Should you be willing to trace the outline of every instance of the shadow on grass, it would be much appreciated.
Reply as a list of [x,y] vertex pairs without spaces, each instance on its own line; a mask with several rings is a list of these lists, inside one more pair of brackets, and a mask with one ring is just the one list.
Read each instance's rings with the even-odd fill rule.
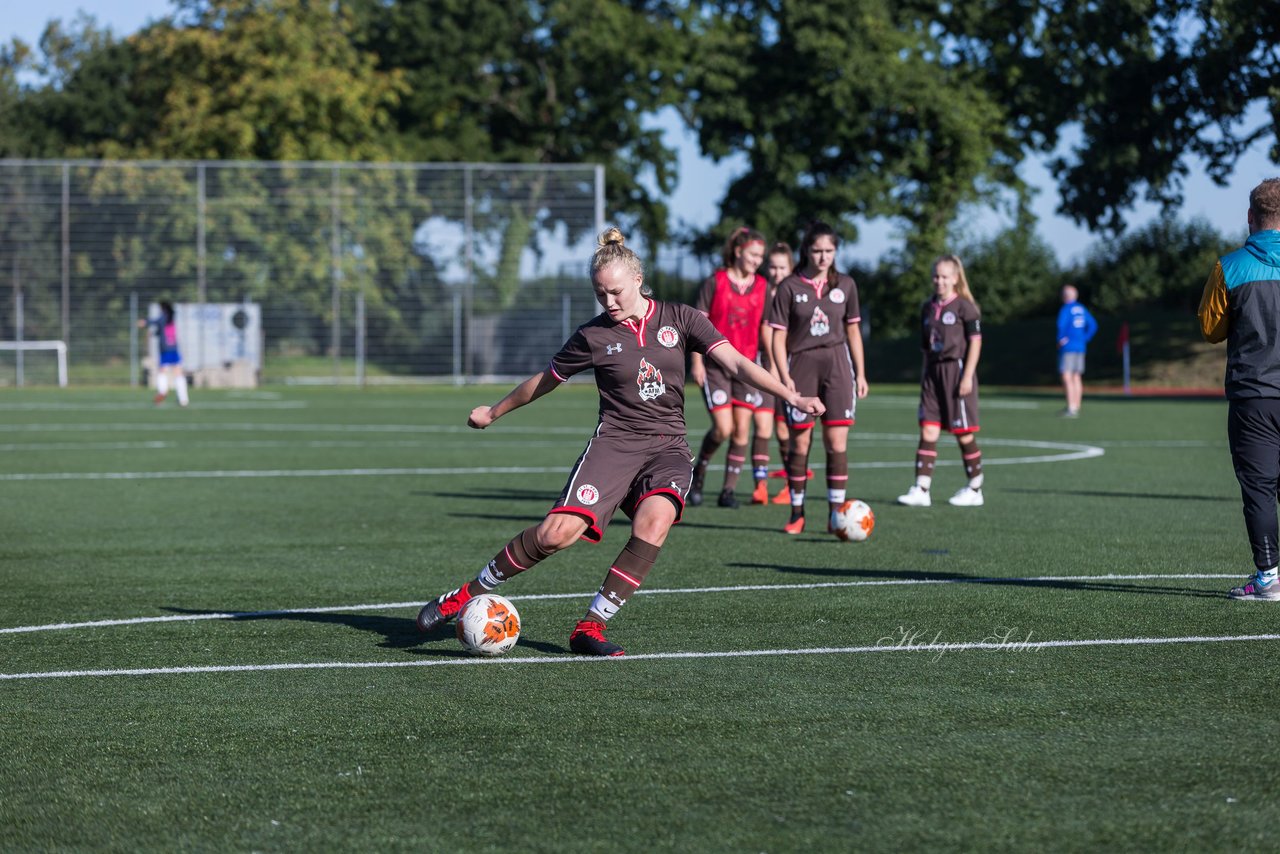
[[538,500],[550,503],[554,502],[557,493],[543,489],[524,489],[509,488],[505,489],[493,489],[486,491],[440,491],[412,490],[408,494],[415,497],[448,498],[470,500],[505,501]]
[[[454,625],[448,624],[426,633],[418,632],[415,619],[371,615],[294,611],[276,611],[242,612],[165,607],[170,613],[196,615],[231,614],[226,619],[231,622],[265,620],[303,622],[345,627],[380,635],[384,638],[377,646],[384,648],[403,650],[411,654],[446,658],[469,657],[461,647],[420,649],[423,644],[443,640],[453,640],[455,636]],[[521,637],[516,646],[544,653],[568,653],[566,646]]]
[[1069,495],[1089,497],[1168,500],[1189,501],[1224,502],[1239,503],[1239,496],[1221,496],[1178,494],[1168,494],[1091,490],[1037,489],[1012,487],[1014,488],[1001,488],[1002,492],[1029,494],[1060,495]]
[[844,579],[862,579],[878,581],[909,581],[1019,587],[1155,595],[1182,596],[1197,598],[1226,598],[1224,593],[1181,586],[1113,580],[1100,580],[1036,578],[1003,578],[974,576],[957,573],[874,570],[847,568],[808,567],[739,562],[727,566],[746,569],[770,569],[782,573]]

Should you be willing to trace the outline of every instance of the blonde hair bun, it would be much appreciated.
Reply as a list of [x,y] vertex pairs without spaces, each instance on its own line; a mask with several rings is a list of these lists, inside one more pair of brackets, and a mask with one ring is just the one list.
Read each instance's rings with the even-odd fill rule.
[[598,237],[598,245],[602,247],[613,245],[621,246],[625,245],[625,238],[619,228],[615,227],[611,227]]

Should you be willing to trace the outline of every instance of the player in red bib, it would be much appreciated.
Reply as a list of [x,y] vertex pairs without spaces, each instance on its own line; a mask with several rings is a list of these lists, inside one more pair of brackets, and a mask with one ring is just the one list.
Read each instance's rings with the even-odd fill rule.
[[494,405],[474,408],[467,425],[482,430],[509,412],[544,396],[574,374],[591,369],[600,395],[599,423],[554,506],[540,524],[525,529],[501,549],[471,582],[424,605],[417,618],[418,629],[427,632],[453,619],[473,596],[487,592],[582,538],[598,543],[617,508],[632,518],[632,536],[614,561],[586,613],[570,634],[569,649],[581,655],[622,656],[622,647],[604,638],[605,623],[615,616],[648,575],[673,524],[680,519],[693,474],[684,418],[685,355],[695,351],[709,357],[732,377],[744,377],[759,388],[777,394],[798,412],[821,416],[824,407],[816,398],[801,396],[738,351],[699,312],[687,305],[658,302],[644,285],[642,261],[627,247],[617,228],[604,232],[591,264],[592,285],[604,312],[577,329],[546,368],[520,384]]
[[896,500],[906,506],[927,507],[931,505],[930,491],[937,457],[936,444],[944,428],[957,438],[968,481],[948,502],[955,506],[975,507],[984,504],[982,458],[975,436],[979,429],[977,367],[982,345],[979,308],[974,301],[961,260],[955,254],[937,258],[933,270],[934,295],[922,306],[921,344],[923,352],[922,387],[919,411],[920,437],[916,457],[916,479],[908,491]]
[[[815,395],[824,402],[823,441],[826,453],[829,531],[835,509],[845,501],[848,476],[847,437],[855,418],[856,401],[868,395],[857,286],[851,277],[839,273],[834,265],[838,238],[830,225],[815,221],[806,232],[800,250],[806,266],[779,284],[767,318],[774,330],[774,362],[785,385],[803,395]],[[786,412],[792,435],[791,453],[787,462],[792,512],[784,531],[792,535],[802,533],[805,526],[804,506],[808,459],[814,419],[789,407]]]
[[[768,282],[756,272],[764,260],[765,238],[758,232],[745,226],[736,230],[725,243],[722,252],[723,266],[705,281],[699,289],[695,305],[741,354],[756,361],[762,320],[768,294]],[[761,392],[740,377],[732,377],[715,363],[707,364],[699,353],[693,352],[690,361],[690,377],[701,389],[713,424],[704,437],[694,467],[693,482],[688,495],[688,504],[701,505],[704,480],[710,461],[722,443],[729,439],[723,487],[718,500],[719,506],[733,508],[740,506],[735,491],[746,457],[753,413],[764,403]]]

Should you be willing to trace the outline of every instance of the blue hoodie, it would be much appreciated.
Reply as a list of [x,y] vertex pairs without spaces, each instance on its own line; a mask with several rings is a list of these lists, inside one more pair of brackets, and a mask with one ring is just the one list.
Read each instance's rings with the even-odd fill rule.
[[1059,312],[1057,320],[1057,334],[1061,352],[1085,352],[1087,344],[1097,332],[1098,324],[1087,308],[1077,301],[1063,304]]
[[1221,258],[1207,280],[1198,313],[1204,338],[1211,343],[1227,340],[1226,394],[1229,399],[1262,398],[1280,398],[1280,230],[1264,230],[1251,234],[1243,247]]

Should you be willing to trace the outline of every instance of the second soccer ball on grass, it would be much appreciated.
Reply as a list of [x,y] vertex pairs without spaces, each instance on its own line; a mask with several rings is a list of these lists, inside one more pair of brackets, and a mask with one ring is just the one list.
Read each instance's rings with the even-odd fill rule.
[[843,503],[833,511],[831,521],[832,531],[839,540],[857,542],[866,540],[873,531],[875,524],[875,516],[868,504],[860,500],[851,500]]

